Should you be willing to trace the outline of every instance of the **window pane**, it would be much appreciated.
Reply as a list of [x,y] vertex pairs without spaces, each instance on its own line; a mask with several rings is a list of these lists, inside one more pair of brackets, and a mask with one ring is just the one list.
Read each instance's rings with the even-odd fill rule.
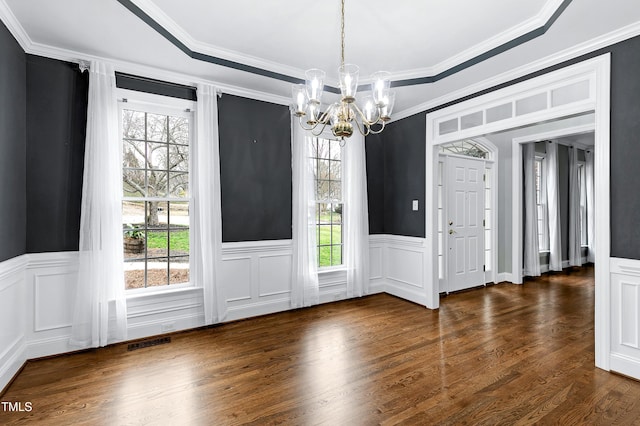
[[326,180],[330,179],[330,162],[329,160],[319,159],[318,162],[318,172],[317,179],[326,179]]
[[189,151],[188,146],[172,144],[168,145],[169,153],[169,159],[168,168],[170,171],[179,172],[179,171],[184,172],[188,171],[189,167]]
[[174,256],[177,255],[189,255],[189,229],[182,227],[172,226],[169,234],[170,238],[169,243],[170,255]]
[[130,290],[128,289],[145,288],[145,262],[129,262],[125,261],[124,270],[125,268],[125,289]]
[[144,170],[132,169],[123,169],[123,196],[128,197],[142,197],[146,196],[146,189],[145,176],[146,174]]
[[341,265],[342,263],[342,245],[340,245],[334,246],[336,245],[332,246],[332,255],[331,264],[332,266]]
[[168,239],[169,233],[165,230],[147,230],[147,254],[148,258],[162,258],[168,256]]
[[145,139],[145,113],[136,111],[128,110],[123,110],[122,119],[123,137],[133,139]]
[[147,203],[147,209],[146,224],[149,229],[155,229],[166,230],[168,227],[168,221],[167,215],[168,203],[159,201],[152,201]]
[[331,161],[329,162],[330,172],[330,179],[333,180],[338,180],[338,182],[341,178],[341,167],[342,163],[339,161]]
[[318,244],[321,245],[330,245],[331,243],[331,225],[319,225],[319,235]]
[[147,140],[156,141],[162,141],[166,142],[168,140],[167,135],[167,116],[163,115],[151,114],[147,114]]
[[319,138],[317,140],[317,157],[319,158],[323,158],[327,159],[331,157],[329,157],[330,150],[329,152],[330,141],[325,139]]
[[168,258],[162,258],[160,259],[149,259],[147,265],[147,287],[152,286],[160,286],[169,284],[168,275]]
[[331,181],[330,184],[330,198],[331,200],[340,201],[342,200],[341,183],[340,181]]
[[339,224],[334,224],[333,226],[332,224],[331,236],[332,240],[331,244],[341,244],[342,242],[342,226]]
[[328,158],[330,158],[334,160],[341,160],[341,152],[340,141],[336,140],[332,140],[328,143],[330,143],[330,154]]
[[166,171],[149,170],[147,173],[147,196],[152,197],[163,197],[167,196],[167,189],[168,183],[167,179],[168,175]]
[[131,225],[131,227],[135,227],[144,228],[146,215],[145,210],[145,203],[136,201],[123,201],[122,219],[124,227],[127,228],[127,225]]
[[320,267],[331,266],[331,246],[321,246],[318,248],[319,252],[319,265]]
[[168,190],[169,195],[173,197],[181,197],[183,198],[188,197],[188,190],[189,192],[188,183],[188,173],[169,173],[169,177]]
[[329,181],[325,180],[320,180],[318,181],[316,198],[318,201],[323,201],[331,199],[330,198],[330,185]]
[[186,145],[188,145],[189,139],[189,123],[187,118],[183,117],[169,117],[169,142]]
[[342,222],[342,204],[333,204],[332,221],[332,223],[337,224],[341,224]]
[[170,260],[170,267],[169,276],[170,284],[189,283],[189,276],[190,272],[189,267],[189,259],[188,255],[183,257],[172,257]]
[[151,169],[168,170],[167,156],[168,157],[168,144],[151,143],[147,143],[147,167]]
[[132,168],[144,168],[146,164],[145,157],[145,142],[139,141],[129,140],[125,139],[123,142],[123,167]]

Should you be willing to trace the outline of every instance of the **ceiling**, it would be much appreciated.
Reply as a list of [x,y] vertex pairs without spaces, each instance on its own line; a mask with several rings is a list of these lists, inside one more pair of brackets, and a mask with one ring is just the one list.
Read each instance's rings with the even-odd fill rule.
[[[69,60],[100,58],[114,60],[124,72],[136,71],[149,77],[174,76],[181,82],[204,80],[284,98],[289,97],[291,81],[304,78],[304,69],[321,68],[327,72],[327,84],[335,86],[340,58],[340,0],[311,1],[305,0],[245,0],[223,1],[189,0],[0,0],[0,17],[27,52]],[[396,89],[396,112],[409,111],[484,80],[553,55],[567,59],[569,49],[586,44],[622,28],[636,28],[640,22],[640,8],[635,0],[484,0],[400,0],[392,4],[387,0],[345,0],[346,61],[360,65],[361,81],[366,83],[370,74],[381,69],[391,72]]]

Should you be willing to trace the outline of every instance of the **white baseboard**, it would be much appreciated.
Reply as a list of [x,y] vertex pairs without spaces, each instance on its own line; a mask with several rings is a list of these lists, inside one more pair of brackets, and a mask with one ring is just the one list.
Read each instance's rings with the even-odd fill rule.
[[228,312],[225,321],[231,321],[269,314],[290,310],[291,308],[291,301],[289,297],[284,298],[265,301],[261,301],[254,303],[235,306],[228,307]]
[[498,273],[496,279],[496,285],[497,283],[506,282],[513,283],[513,275],[512,273],[504,272],[502,273]]
[[127,340],[131,340],[140,339],[152,336],[201,327],[205,325],[204,314],[189,314],[191,315],[171,316],[167,316],[157,319],[129,324],[128,329]]
[[636,378],[640,378],[640,360],[618,353],[610,353],[610,370],[630,377]]
[[26,355],[27,349],[24,337],[20,337],[0,355],[0,393],[10,383],[13,378],[20,370],[28,358]]

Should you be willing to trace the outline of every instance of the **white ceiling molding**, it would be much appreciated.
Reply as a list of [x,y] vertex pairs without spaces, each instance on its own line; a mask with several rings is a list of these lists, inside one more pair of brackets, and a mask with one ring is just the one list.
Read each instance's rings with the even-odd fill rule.
[[27,33],[19,22],[16,17],[8,6],[5,0],[0,0],[0,19],[5,25],[16,40],[25,52],[31,49],[33,43]]
[[304,80],[305,70],[288,66],[261,58],[226,49],[196,40],[186,31],[165,13],[151,0],[129,0],[137,6],[183,44],[192,51],[224,59],[294,77]]
[[448,103],[513,80],[580,56],[634,37],[640,35],[640,22],[635,23],[619,29],[539,60],[511,70],[480,82],[417,105],[413,107],[394,113],[391,122],[397,121],[415,114],[429,110]]
[[25,53],[68,62],[78,63],[85,61],[97,60],[113,64],[115,69],[120,72],[181,84],[193,86],[199,83],[212,84],[224,93],[287,106],[291,103],[290,98],[269,93],[244,88],[237,86],[225,84],[188,75],[164,70],[135,63],[87,54],[38,43],[32,41],[6,4],[5,0],[0,0],[0,18],[23,49]]
[[[494,49],[504,45],[536,30],[543,28],[564,3],[572,0],[548,0],[537,14],[505,31],[479,43],[472,47],[456,54],[449,58],[433,66],[392,73],[391,77],[393,81],[434,77],[464,63],[480,57]],[[304,79],[304,70],[288,66],[258,57],[226,49],[194,39],[189,32],[179,25],[151,0],[129,0],[170,34],[191,51],[282,74],[297,78]],[[328,78],[324,83],[335,86],[338,82]],[[366,79],[360,82],[361,85],[369,83]]]
[[438,75],[468,61],[478,57],[488,52],[535,30],[544,27],[564,2],[564,0],[549,0],[538,14],[527,20],[513,27],[507,31],[496,35],[488,39],[433,66],[401,72],[393,73],[392,78],[394,80],[421,78]]

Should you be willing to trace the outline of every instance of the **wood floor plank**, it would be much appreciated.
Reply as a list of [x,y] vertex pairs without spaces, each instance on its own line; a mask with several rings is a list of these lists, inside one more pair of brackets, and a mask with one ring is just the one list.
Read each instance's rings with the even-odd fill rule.
[[522,286],[502,284],[443,297],[438,312],[383,294],[255,318],[172,335],[171,343],[130,351],[123,345],[29,362],[2,397],[2,401],[32,403],[33,411],[16,413],[0,411],[0,424],[87,424],[96,425],[155,424],[224,425],[249,424],[328,424],[333,425],[412,424],[638,424],[640,413],[640,382],[594,368],[594,295],[593,268],[576,269],[527,281]]

